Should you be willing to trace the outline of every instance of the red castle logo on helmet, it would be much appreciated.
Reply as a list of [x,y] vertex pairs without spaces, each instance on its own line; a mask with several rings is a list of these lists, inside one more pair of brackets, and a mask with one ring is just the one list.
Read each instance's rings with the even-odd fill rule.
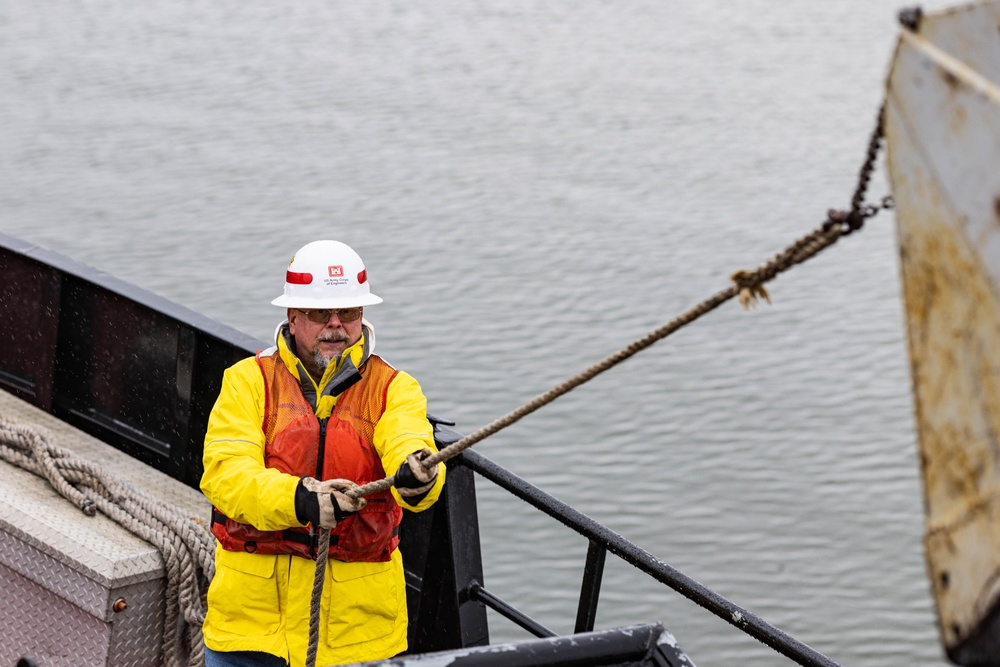
[[328,269],[330,277],[343,277],[344,273],[343,266],[339,265],[329,266]]

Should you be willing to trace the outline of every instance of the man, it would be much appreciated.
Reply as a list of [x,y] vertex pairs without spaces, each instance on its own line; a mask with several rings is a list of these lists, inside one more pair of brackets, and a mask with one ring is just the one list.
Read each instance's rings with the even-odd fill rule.
[[[318,531],[332,531],[321,607],[317,664],[328,665],[388,658],[406,649],[407,618],[404,573],[397,545],[401,508],[422,512],[437,500],[445,480],[444,464],[427,469],[420,462],[435,449],[424,397],[416,380],[372,354],[375,342],[372,326],[363,317],[363,308],[383,301],[371,292],[363,261],[348,245],[324,239],[299,249],[288,266],[283,294],[271,303],[287,308],[287,320],[277,327],[275,346],[237,363],[226,371],[221,392],[211,414],[205,441],[202,490],[214,506],[212,528],[217,538],[216,573],[209,590],[204,630],[207,667],[305,664]],[[395,488],[354,500],[344,493],[354,487],[386,476],[395,472]]]

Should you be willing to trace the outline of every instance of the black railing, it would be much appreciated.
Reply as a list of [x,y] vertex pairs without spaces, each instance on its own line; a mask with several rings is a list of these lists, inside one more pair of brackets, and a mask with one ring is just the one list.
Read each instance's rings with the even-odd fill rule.
[[477,582],[468,586],[469,599],[482,603],[537,637],[541,638],[558,636],[556,633],[530,617],[492,593]]
[[[700,606],[785,656],[804,666],[836,667],[837,663],[746,610],[671,567],[625,538],[474,451],[466,450],[458,459],[461,464],[590,540],[578,608],[576,632],[593,630],[606,554],[611,553],[688,598]],[[541,624],[511,607],[477,584],[467,594],[539,637],[548,636],[548,630]],[[459,437],[457,433],[451,437],[442,439],[446,442]]]

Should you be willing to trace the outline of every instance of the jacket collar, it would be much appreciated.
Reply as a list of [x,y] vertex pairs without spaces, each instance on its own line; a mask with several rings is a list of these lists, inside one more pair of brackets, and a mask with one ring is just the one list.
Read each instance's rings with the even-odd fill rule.
[[324,396],[338,396],[351,386],[361,379],[361,371],[372,352],[375,340],[373,326],[366,320],[362,322],[362,334],[358,341],[346,349],[329,363],[318,385],[312,378],[294,351],[294,344],[287,321],[279,325],[275,335],[278,352],[285,366],[298,380],[304,396],[315,409],[318,404],[318,399]]

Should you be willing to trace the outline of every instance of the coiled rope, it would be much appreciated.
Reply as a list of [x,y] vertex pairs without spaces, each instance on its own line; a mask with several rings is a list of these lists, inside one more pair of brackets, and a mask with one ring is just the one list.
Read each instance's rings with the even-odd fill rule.
[[[834,244],[842,237],[860,229],[865,219],[875,216],[880,210],[894,207],[891,197],[884,197],[880,205],[864,205],[864,198],[884,135],[884,104],[878,112],[876,125],[871,135],[865,160],[861,168],[849,211],[830,210],[821,226],[794,242],[771,259],[753,270],[738,270],[731,275],[732,285],[720,291],[648,334],[502,417],[460,439],[447,447],[423,460],[425,467],[429,468],[454,457],[475,444],[496,433],[613,367],[736,297],[744,308],[752,308],[760,299],[771,300],[764,286],[778,275],[807,260]],[[330,537],[328,531],[319,539],[310,618],[310,632],[306,667],[315,667],[318,638],[319,611]],[[350,490],[347,495],[356,498],[388,489],[394,485],[394,477],[387,477]]]
[[168,667],[197,667],[204,665],[205,653],[202,630],[206,606],[207,583],[214,575],[214,538],[208,528],[180,512],[177,508],[153,497],[94,463],[83,459],[71,451],[53,444],[51,435],[41,427],[0,419],[0,458],[46,479],[60,494],[74,503],[88,516],[94,516],[98,510],[140,538],[154,545],[160,551],[167,577],[162,647],[164,665]]

